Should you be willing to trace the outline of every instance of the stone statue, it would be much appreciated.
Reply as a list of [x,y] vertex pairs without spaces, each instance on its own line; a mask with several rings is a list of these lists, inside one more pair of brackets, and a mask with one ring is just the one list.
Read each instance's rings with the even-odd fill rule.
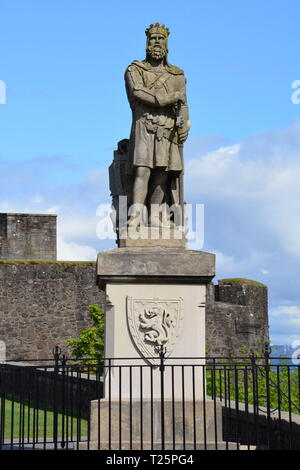
[[[131,133],[129,143],[127,163],[127,172],[128,180],[132,181],[131,188],[128,192],[129,204],[147,206],[149,219],[146,223],[150,225],[151,204],[165,204],[183,207],[183,156],[182,147],[188,135],[189,127],[189,120],[186,93],[186,81],[183,70],[167,62],[169,29],[160,23],[150,24],[146,31],[147,40],[146,51],[146,59],[142,61],[134,61],[130,64],[125,73],[125,81],[127,94],[133,117]],[[155,219],[151,217],[151,224],[155,224]]]

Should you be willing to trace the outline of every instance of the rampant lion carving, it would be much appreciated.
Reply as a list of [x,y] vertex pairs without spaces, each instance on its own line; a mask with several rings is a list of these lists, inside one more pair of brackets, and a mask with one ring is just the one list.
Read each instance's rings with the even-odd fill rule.
[[183,313],[183,303],[182,298],[134,298],[127,296],[127,314],[129,331],[136,346],[139,350],[150,363],[157,365],[159,364],[159,360],[157,348],[163,345],[166,349],[166,357],[170,355],[182,331]]
[[159,307],[160,306],[155,306],[147,310],[148,309],[144,309],[144,313],[139,315],[140,324],[140,328],[146,331],[144,337],[144,339],[152,343],[156,343],[157,345],[161,345],[167,343],[169,339],[169,329],[176,326],[176,319],[172,317],[170,313],[166,312],[166,310]]

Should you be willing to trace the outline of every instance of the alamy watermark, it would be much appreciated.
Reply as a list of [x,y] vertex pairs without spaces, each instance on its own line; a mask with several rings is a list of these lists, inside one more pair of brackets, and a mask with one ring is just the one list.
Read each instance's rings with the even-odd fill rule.
[[180,205],[152,204],[149,208],[144,205],[136,204],[128,207],[126,196],[119,196],[112,206],[109,204],[100,204],[97,209],[96,216],[100,218],[96,228],[97,237],[102,240],[115,240],[117,231],[119,239],[144,240],[156,240],[160,239],[167,240],[178,240],[185,239],[188,243],[190,248],[201,249],[204,244],[204,204],[185,204],[183,209]]
[[292,93],[291,97],[291,100],[293,104],[300,104],[300,80],[294,80],[292,83],[291,88],[296,90]]
[[0,104],[6,104],[6,85],[4,81],[0,80]]
[[293,365],[300,365],[300,340],[295,340],[291,345],[292,349],[294,349],[294,350],[291,357]]

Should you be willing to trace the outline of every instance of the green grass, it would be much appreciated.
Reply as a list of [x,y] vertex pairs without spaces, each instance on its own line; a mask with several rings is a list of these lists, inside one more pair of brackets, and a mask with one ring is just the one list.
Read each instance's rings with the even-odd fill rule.
[[95,266],[97,262],[87,261],[59,261],[37,260],[0,260],[0,264],[25,265],[53,265],[74,266]]
[[[24,437],[25,440],[29,438],[30,439],[34,437],[36,439],[53,438],[54,432],[53,426],[54,424],[54,415],[53,411],[47,411],[26,406],[26,405],[23,406],[19,403],[5,399],[4,432],[4,439],[18,439]],[[76,417],[64,416],[59,412],[57,415],[57,437],[62,437],[63,433],[63,425],[64,427],[64,435],[68,434],[69,439],[72,435],[75,440],[78,433],[79,437],[87,436],[88,430],[88,424],[86,419],[77,419]],[[2,403],[0,409],[3,405]]]
[[265,287],[267,286],[257,281],[252,280],[243,278],[225,278],[220,280],[219,279],[219,284],[244,284],[256,286]]

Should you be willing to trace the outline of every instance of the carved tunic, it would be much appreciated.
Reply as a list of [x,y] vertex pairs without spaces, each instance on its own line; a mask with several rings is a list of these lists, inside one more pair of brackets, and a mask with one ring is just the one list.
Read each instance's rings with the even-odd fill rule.
[[[178,100],[175,93],[179,91],[185,93],[186,81],[182,70],[174,66],[168,64],[159,72],[155,72],[151,65],[146,61],[134,61],[126,70],[125,77],[126,89],[133,116],[129,150],[129,168],[136,166],[145,166],[152,169],[158,167],[163,168],[167,171],[181,172],[183,168],[178,147],[179,142],[176,121],[178,114]],[[188,119],[188,112],[186,102],[180,106],[180,112],[184,118]]]

